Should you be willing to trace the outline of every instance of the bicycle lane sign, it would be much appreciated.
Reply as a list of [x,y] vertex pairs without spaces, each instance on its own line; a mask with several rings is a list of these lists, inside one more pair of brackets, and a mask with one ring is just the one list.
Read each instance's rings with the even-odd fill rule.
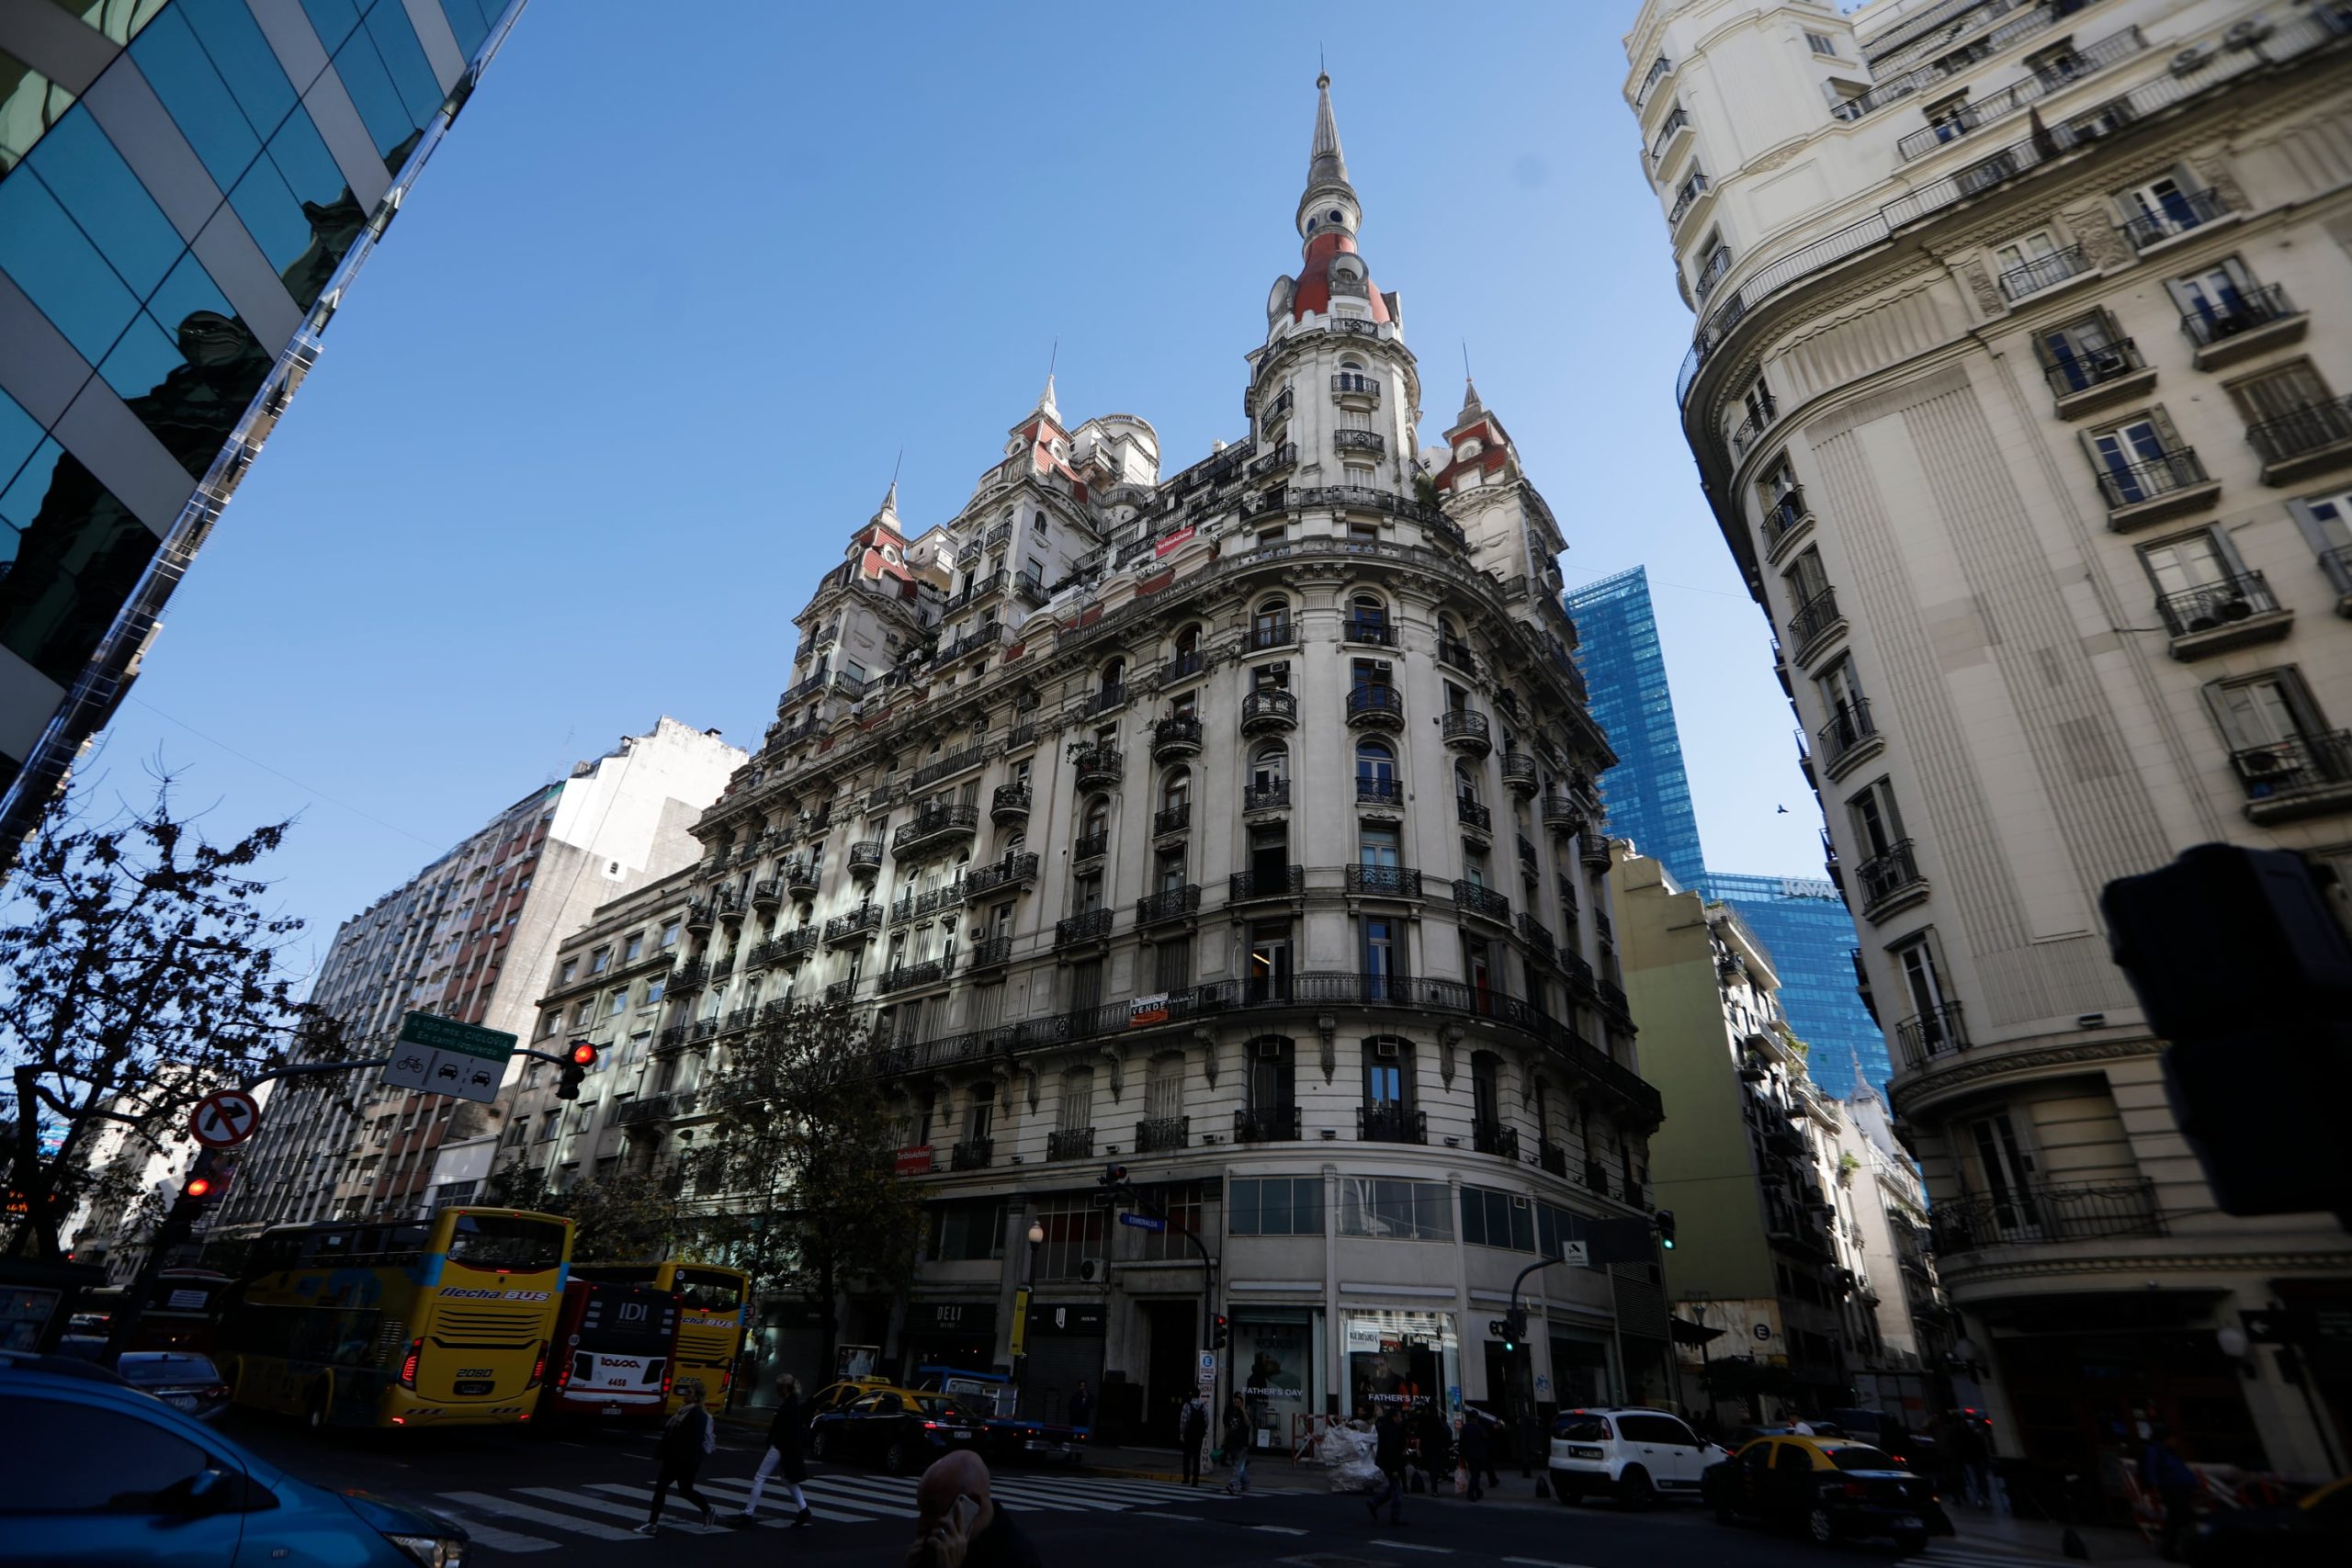
[[407,1013],[379,1081],[388,1086],[454,1095],[484,1103],[493,1102],[504,1076],[506,1065],[518,1042],[515,1035],[421,1012]]

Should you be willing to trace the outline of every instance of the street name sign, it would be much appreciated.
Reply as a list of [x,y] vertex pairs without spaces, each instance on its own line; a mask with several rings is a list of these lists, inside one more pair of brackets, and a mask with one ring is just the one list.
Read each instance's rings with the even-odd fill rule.
[[1165,1233],[1168,1223],[1163,1219],[1124,1212],[1118,1215],[1121,1224],[1136,1228],[1155,1233]]
[[256,1127],[261,1112],[254,1097],[242,1089],[223,1089],[205,1097],[194,1109],[191,1119],[191,1134],[205,1148],[228,1148],[250,1136]]
[[494,1102],[508,1062],[518,1043],[516,1035],[422,1012],[407,1013],[380,1079],[385,1085],[457,1096],[483,1103]]

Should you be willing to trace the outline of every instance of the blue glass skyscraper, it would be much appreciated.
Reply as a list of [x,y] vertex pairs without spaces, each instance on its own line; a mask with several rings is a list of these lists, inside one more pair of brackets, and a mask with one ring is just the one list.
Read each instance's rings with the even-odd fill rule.
[[1641,853],[1661,862],[1676,883],[1732,905],[1770,950],[1781,985],[1781,1002],[1791,1025],[1811,1049],[1809,1069],[1815,1081],[1840,1097],[1853,1090],[1857,1062],[1868,1081],[1882,1086],[1890,1071],[1884,1036],[1859,997],[1853,956],[1858,940],[1851,916],[1834,885],[1822,879],[1709,872],[1705,864],[1645,571],[1638,567],[1564,594],[1564,605],[1579,630],[1577,660],[1591,691],[1590,708],[1621,761],[1600,780],[1612,834],[1631,840]]

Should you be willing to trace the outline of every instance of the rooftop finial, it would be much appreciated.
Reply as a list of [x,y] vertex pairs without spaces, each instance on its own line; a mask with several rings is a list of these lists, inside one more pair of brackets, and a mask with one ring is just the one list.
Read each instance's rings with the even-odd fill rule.
[[876,514],[876,521],[886,521],[895,525],[897,522],[896,500],[899,479],[903,460],[903,447],[901,446],[894,461],[893,472],[886,495]]
[[1319,72],[1317,79],[1318,101],[1312,145],[1308,182],[1310,186],[1329,181],[1344,186],[1348,183],[1346,165],[1329,96],[1330,79],[1327,72]]

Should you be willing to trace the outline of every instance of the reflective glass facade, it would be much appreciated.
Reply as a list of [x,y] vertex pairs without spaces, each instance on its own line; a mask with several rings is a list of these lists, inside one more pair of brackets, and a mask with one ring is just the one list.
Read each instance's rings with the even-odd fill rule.
[[502,0],[11,0],[0,6],[0,841],[14,842],[54,788],[75,748],[112,712],[167,595],[307,368],[345,281],[374,241],[521,5]]
[[1732,905],[1769,949],[1781,982],[1780,1000],[1791,1026],[1810,1048],[1809,1066],[1815,1080],[1840,1097],[1852,1090],[1857,1060],[1871,1083],[1883,1086],[1890,1071],[1884,1036],[1859,998],[1853,957],[1858,936],[1850,915],[1833,884],[1820,879],[1710,873],[1705,866],[1645,569],[1636,568],[1564,594],[1564,605],[1578,628],[1577,661],[1591,691],[1590,709],[1621,761],[1600,781],[1612,834],[1630,839],[1640,852],[1661,862],[1676,883]]

